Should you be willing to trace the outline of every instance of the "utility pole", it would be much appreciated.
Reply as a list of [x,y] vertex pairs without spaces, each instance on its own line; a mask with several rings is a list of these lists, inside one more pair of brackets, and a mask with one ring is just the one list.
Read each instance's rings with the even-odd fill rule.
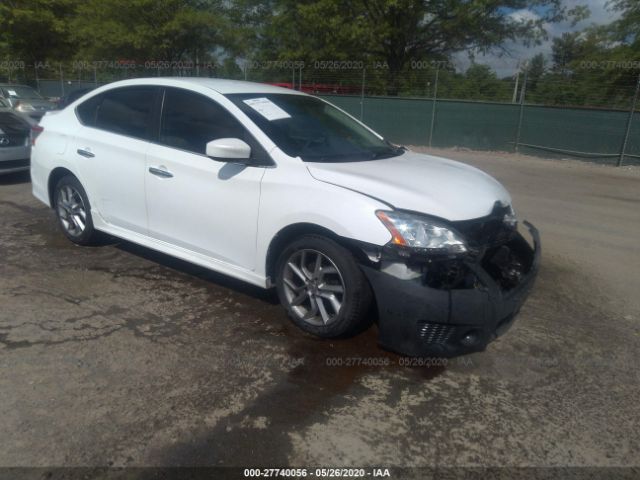
[[299,73],[299,88],[301,92],[302,90],[302,66],[300,66]]
[[517,95],[519,83],[520,67],[520,61],[518,61],[517,68],[515,83],[512,99],[512,103],[517,103]]
[[365,84],[366,78],[366,67],[363,67],[362,76],[361,92],[360,111],[360,121],[363,121],[364,109]]
[[624,159],[632,125],[633,119],[635,112],[635,108],[638,98],[640,90],[640,75],[639,73],[629,115],[627,122],[626,129],[622,144],[619,158],[617,164],[618,168],[623,164]]
[[63,74],[62,63],[59,63],[60,82],[61,86],[61,97],[64,97],[64,91],[65,93],[64,84],[64,78]]
[[525,65],[524,75],[523,79],[521,92],[520,97],[519,119],[518,122],[517,131],[515,145],[515,152],[518,154],[521,135],[523,119],[524,107],[528,70]]
[[432,104],[432,110],[430,128],[428,143],[428,146],[431,147],[432,145],[432,141],[434,129],[436,112],[436,107],[438,87],[439,75],[439,63],[436,68],[435,78],[434,83],[434,90]]

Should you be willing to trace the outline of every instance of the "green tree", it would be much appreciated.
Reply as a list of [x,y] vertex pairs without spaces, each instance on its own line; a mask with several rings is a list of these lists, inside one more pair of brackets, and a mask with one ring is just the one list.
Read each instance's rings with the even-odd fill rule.
[[68,59],[74,47],[69,39],[70,21],[80,0],[5,0],[0,3],[0,51],[4,50],[4,54],[31,64],[39,61],[44,62],[50,60],[58,61]]
[[[526,43],[535,43],[545,37],[545,23],[559,20],[568,16],[583,14],[583,10],[565,10],[561,0],[471,0],[464,1],[440,0],[273,0],[273,11],[264,24],[258,55],[281,59],[309,60],[313,59],[383,61],[388,65],[389,94],[397,94],[400,76],[413,59],[430,58],[446,58],[455,52],[466,51],[484,52],[501,47],[505,40],[520,40]],[[532,7],[542,7],[540,16],[509,15],[512,11]]]
[[78,57],[97,60],[107,60],[127,59],[139,62],[149,61],[210,60],[214,57],[215,50],[221,47],[233,52],[235,45],[235,32],[229,25],[225,1],[172,0],[86,0],[79,6],[73,24],[73,39],[78,48]]
[[461,82],[461,88],[457,97],[463,99],[484,100],[490,101],[507,100],[509,92],[506,85],[499,79],[494,71],[488,66],[473,63],[465,73],[463,82]]
[[543,77],[546,72],[547,68],[547,63],[544,54],[541,53],[534,56],[529,62],[527,66],[527,77],[528,81],[527,90],[531,93],[535,93],[538,87],[539,82]]

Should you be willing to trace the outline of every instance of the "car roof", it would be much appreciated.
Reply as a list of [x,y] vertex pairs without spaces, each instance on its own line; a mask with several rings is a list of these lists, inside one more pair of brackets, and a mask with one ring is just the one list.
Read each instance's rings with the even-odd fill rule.
[[120,81],[108,84],[103,86],[111,88],[130,85],[157,85],[183,87],[188,85],[209,88],[221,94],[246,93],[255,93],[290,94],[307,95],[301,92],[287,88],[279,87],[263,83],[213,78],[189,77],[153,77],[149,78],[142,78]]

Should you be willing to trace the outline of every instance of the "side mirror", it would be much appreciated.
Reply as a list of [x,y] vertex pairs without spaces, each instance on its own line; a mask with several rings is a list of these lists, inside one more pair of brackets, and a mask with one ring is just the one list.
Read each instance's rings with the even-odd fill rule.
[[206,155],[216,160],[233,163],[245,163],[251,156],[251,147],[245,142],[237,138],[221,138],[210,141],[206,145]]

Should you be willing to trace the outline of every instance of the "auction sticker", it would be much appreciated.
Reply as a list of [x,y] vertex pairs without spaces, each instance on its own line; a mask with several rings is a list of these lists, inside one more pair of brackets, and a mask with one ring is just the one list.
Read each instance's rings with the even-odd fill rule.
[[244,100],[243,102],[255,110],[268,120],[271,121],[289,118],[292,118],[288,113],[267,98],[262,97],[260,98],[256,98]]

